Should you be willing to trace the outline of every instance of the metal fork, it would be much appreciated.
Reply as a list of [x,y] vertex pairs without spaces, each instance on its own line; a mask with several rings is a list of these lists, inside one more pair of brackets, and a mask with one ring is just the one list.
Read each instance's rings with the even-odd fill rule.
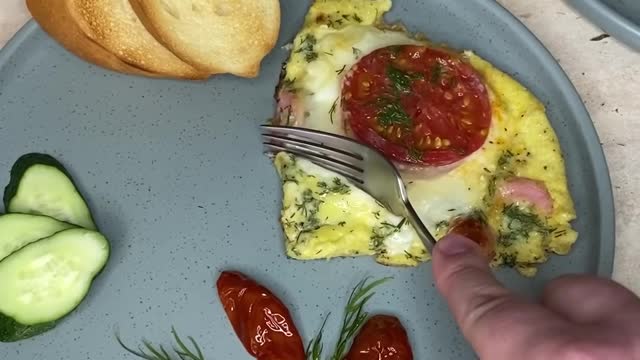
[[327,169],[343,175],[380,202],[397,215],[404,216],[413,226],[429,251],[431,251],[436,242],[433,236],[422,222],[408,199],[406,188],[402,179],[395,166],[376,150],[346,137],[319,131],[285,126],[261,125],[262,137],[266,152],[272,153],[287,152],[307,159]]

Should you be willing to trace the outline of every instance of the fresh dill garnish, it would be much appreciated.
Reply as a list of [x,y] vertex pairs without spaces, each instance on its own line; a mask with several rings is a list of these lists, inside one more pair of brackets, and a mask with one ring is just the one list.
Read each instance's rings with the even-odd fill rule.
[[362,20],[357,14],[353,14],[353,17],[356,22],[361,23],[362,21]]
[[503,152],[498,160],[498,167],[502,168],[504,169],[510,162],[514,155],[510,150],[507,150]]
[[410,149],[409,147],[408,154],[409,158],[417,161],[421,161],[423,159],[424,153],[422,150],[412,147]]
[[305,54],[305,59],[307,62],[311,62],[315,61],[318,57],[318,54],[315,52],[308,52],[306,53]]
[[287,78],[285,78],[282,83],[283,86],[288,89],[291,90],[292,87],[293,89],[293,86],[296,80],[296,78],[291,79]]
[[305,352],[307,360],[322,360],[322,355],[324,347],[322,340],[323,338],[323,332],[327,321],[331,313],[327,314],[317,335],[313,338],[311,340],[308,344]]
[[341,69],[337,70],[336,69],[336,74],[339,75],[343,73],[346,68],[346,65],[344,65]]
[[548,236],[550,232],[548,227],[544,224],[539,216],[534,213],[528,211],[515,204],[509,204],[503,210],[503,230],[500,232],[499,241],[507,244],[528,237],[530,233],[535,232],[539,233],[544,236]]
[[416,256],[405,250],[404,252],[407,259],[408,260],[420,261],[421,259],[420,257]]
[[404,218],[396,225],[387,222],[383,222],[378,226],[372,228],[372,234],[370,238],[370,246],[372,250],[379,252],[383,250],[382,247],[384,244],[384,240],[393,234],[400,231],[408,219]]
[[336,177],[333,180],[333,184],[331,188],[330,189],[331,192],[342,194],[347,194],[351,191],[349,185],[345,184],[340,178]]
[[344,227],[346,225],[346,221],[342,221],[338,223],[338,226]]
[[359,48],[352,47],[352,51],[354,56],[357,58],[359,58],[361,55],[362,54],[362,50],[358,49]]
[[295,53],[304,53],[305,59],[308,62],[312,62],[318,58],[318,54],[314,50],[317,40],[314,35],[310,34],[306,34],[304,38],[303,38],[301,42],[300,47]]
[[446,220],[443,220],[435,224],[436,228],[436,231],[440,231],[441,229],[445,229],[449,227],[450,223],[450,222]]
[[374,295],[373,289],[391,279],[392,278],[383,278],[372,282],[368,282],[368,278],[366,278],[358,283],[351,293],[346,306],[340,333],[335,350],[330,360],[342,360],[346,354],[350,344],[368,317],[368,313],[363,308]]
[[508,267],[515,267],[517,264],[517,254],[507,253],[505,253],[500,255],[503,264]]
[[337,109],[337,105],[339,98],[335,98],[337,99],[333,102],[332,106],[329,111],[330,119],[330,120],[333,125],[334,121],[334,115]]
[[320,206],[324,201],[315,197],[313,191],[306,189],[302,194],[301,202],[296,203],[296,212],[302,215],[305,221],[301,222],[297,228],[301,230],[296,239],[296,242],[299,242],[300,238],[303,234],[317,230],[319,226],[320,221],[317,217]]
[[144,346],[138,346],[137,350],[130,348],[122,342],[118,334],[115,335],[118,342],[125,350],[134,355],[143,359],[152,360],[173,360],[174,358],[168,353],[174,352],[180,360],[205,360],[204,356],[195,340],[189,336],[188,339],[195,350],[191,350],[178,335],[173,326],[171,332],[176,344],[168,351],[162,346],[156,347],[146,340],[142,341]]
[[349,194],[351,190],[348,184],[344,183],[339,177],[334,177],[331,185],[330,185],[323,181],[317,182],[317,186],[323,190],[317,194],[321,195],[325,195],[329,193],[335,193],[344,195]]
[[409,116],[398,102],[391,102],[383,106],[383,107],[378,115],[378,122],[383,126],[398,125],[407,126],[411,125],[411,119]]
[[445,71],[445,70],[442,64],[438,62],[439,63],[436,63],[432,69],[431,74],[431,82],[433,83],[437,83],[442,77]]
[[410,74],[404,71],[399,69],[392,66],[387,66],[387,75],[391,81],[395,89],[399,92],[405,93],[411,91],[411,86],[414,80],[422,78],[422,74]]

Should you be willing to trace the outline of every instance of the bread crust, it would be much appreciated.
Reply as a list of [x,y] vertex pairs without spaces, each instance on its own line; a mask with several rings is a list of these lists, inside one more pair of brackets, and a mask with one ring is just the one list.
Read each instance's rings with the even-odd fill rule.
[[213,74],[228,73],[243,77],[252,78],[258,75],[263,58],[271,51],[277,42],[280,26],[280,7],[279,0],[129,0],[138,16],[149,32],[164,45],[184,61],[189,63],[199,69]]
[[77,25],[87,37],[94,41],[126,63],[150,72],[166,75],[169,77],[191,79],[204,79],[210,75],[206,72],[198,70],[180,59],[162,45],[149,33],[136,16],[128,1],[116,0],[65,0],[67,10]]
[[84,35],[80,28],[74,23],[69,13],[66,11],[65,0],[27,0],[26,4],[33,18],[38,22],[42,29],[69,51],[84,60],[104,68],[121,73],[151,77],[161,77],[161,75],[141,69],[123,62],[117,57]]

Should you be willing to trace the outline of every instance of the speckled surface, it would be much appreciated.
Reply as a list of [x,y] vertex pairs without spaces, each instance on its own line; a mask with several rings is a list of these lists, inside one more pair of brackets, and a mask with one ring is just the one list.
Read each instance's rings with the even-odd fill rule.
[[[125,338],[135,340],[142,336],[166,342],[171,324],[200,340],[213,359],[248,359],[234,337],[216,299],[213,283],[218,270],[231,267],[247,272],[273,289],[290,307],[306,338],[311,337],[326,311],[339,311],[351,286],[365,274],[396,276],[374,299],[371,310],[397,313],[410,330],[418,359],[449,359],[474,358],[433,288],[429,266],[413,270],[383,268],[366,259],[303,264],[285,259],[281,250],[277,222],[279,190],[274,170],[261,155],[256,124],[268,117],[272,108],[271,95],[283,51],[269,56],[260,79],[248,81],[225,77],[205,83],[186,83],[125,77],[86,66],[38,31],[0,73],[0,141],[3,151],[0,167],[7,169],[22,152],[46,151],[56,155],[70,168],[89,200],[98,223],[113,243],[112,260],[85,303],[55,331],[20,344],[0,345],[0,359],[105,359],[124,358],[111,335],[117,327]],[[501,2],[534,30],[571,77],[592,114],[610,164],[616,198],[618,236],[615,278],[639,291],[639,266],[634,257],[640,252],[634,235],[638,233],[638,180],[638,129],[632,122],[640,117],[640,109],[631,95],[640,93],[639,56],[609,38],[595,43],[589,39],[602,33],[557,0],[526,2],[506,0]],[[490,51],[495,43],[515,41],[490,25],[477,26],[482,20],[458,17],[460,8],[437,8],[439,21],[460,24],[461,34],[479,33],[474,39],[442,30],[433,25],[419,26],[435,38],[451,40],[456,46],[473,47],[479,40],[493,44],[479,52],[505,68],[524,70],[517,74],[544,100],[552,101],[556,93],[547,85],[557,80],[538,74],[536,61],[527,61],[527,53],[504,54]],[[592,236],[590,242],[583,241],[571,259],[554,259],[533,282],[506,271],[499,274],[511,287],[530,294],[560,270],[564,271],[591,271],[594,250],[587,245],[597,243]],[[590,167],[581,162],[585,156],[575,153],[581,142],[571,138],[572,122],[562,118],[569,113],[555,108],[551,116],[570,151],[573,192],[585,196],[593,179],[575,174]],[[17,0],[1,0],[0,29],[11,22],[15,25],[0,34],[6,37],[28,17]],[[290,39],[301,22],[302,5],[288,6],[283,17],[295,20],[283,32],[282,39]],[[597,209],[587,209],[588,201],[581,203],[582,226],[597,221]],[[396,13],[417,27],[425,18],[411,18],[400,0]],[[0,182],[5,182],[7,173],[0,172]],[[521,60],[511,67],[508,59]]]

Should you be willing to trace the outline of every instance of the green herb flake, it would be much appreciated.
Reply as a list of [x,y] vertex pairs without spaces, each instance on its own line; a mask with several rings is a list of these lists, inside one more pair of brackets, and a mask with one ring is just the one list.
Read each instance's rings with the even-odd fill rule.
[[409,158],[416,161],[420,161],[423,159],[424,153],[422,150],[415,148],[414,149],[413,147],[408,150],[408,154]]
[[380,253],[384,252],[383,246],[384,244],[384,240],[395,233],[399,232],[405,224],[408,219],[404,218],[396,225],[387,222],[383,222],[378,226],[374,227],[372,230],[372,234],[370,238],[371,249]]
[[383,106],[378,116],[378,122],[383,126],[400,125],[404,127],[410,126],[412,122],[409,116],[398,102],[392,102]]
[[311,62],[315,61],[318,57],[318,54],[314,50],[317,40],[314,35],[310,34],[306,34],[301,42],[300,47],[295,53],[303,53],[306,61]]
[[362,52],[363,51],[357,48],[353,47],[352,46],[352,50],[353,54],[356,58],[357,59],[361,56]]
[[546,226],[538,215],[522,208],[515,204],[509,204],[503,210],[503,228],[500,233],[498,241],[505,244],[509,244],[515,241],[527,238],[531,232],[536,232],[544,236],[548,236],[550,233],[550,229]]
[[337,109],[337,106],[339,98],[336,98],[336,99],[333,103],[329,111],[330,119],[330,120],[333,125],[334,121],[334,116]]
[[409,73],[392,66],[388,66],[387,69],[387,75],[395,89],[399,92],[405,93],[411,91],[411,86],[414,80],[423,78],[423,75],[418,73],[414,74]]
[[439,82],[442,78],[444,74],[445,70],[442,64],[438,62],[437,62],[432,69],[431,74],[431,83],[435,83]]
[[307,52],[305,55],[305,59],[307,62],[311,62],[315,61],[318,57],[318,54],[315,52]]
[[351,190],[350,186],[339,178],[335,177],[330,185],[323,181],[317,182],[317,186],[323,190],[318,193],[320,195],[325,195],[331,193],[339,194],[344,195],[349,194]]
[[517,264],[517,254],[512,254],[506,253],[500,255],[503,264],[508,267],[515,267]]

